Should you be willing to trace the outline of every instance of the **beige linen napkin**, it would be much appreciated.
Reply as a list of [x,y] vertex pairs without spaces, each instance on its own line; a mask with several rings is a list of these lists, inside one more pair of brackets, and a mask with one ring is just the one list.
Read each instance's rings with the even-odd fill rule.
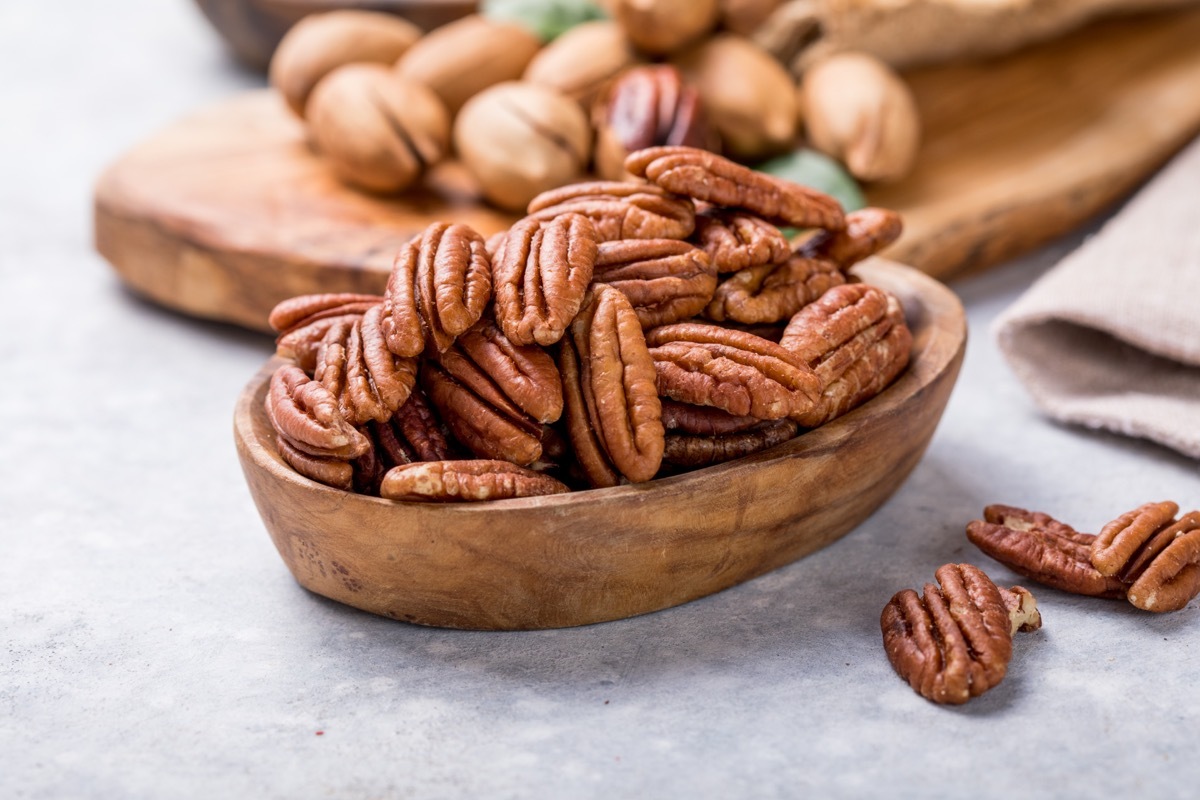
[[1054,419],[1153,440],[1195,458],[1200,458],[1200,143],[1197,139],[1095,235],[1041,278],[997,320],[994,329],[1000,348],[1041,409]]

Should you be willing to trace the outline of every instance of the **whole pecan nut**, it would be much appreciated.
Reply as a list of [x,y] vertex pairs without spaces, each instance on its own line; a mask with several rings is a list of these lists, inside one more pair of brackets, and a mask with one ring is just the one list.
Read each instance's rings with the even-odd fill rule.
[[496,320],[508,339],[518,345],[550,345],[559,341],[581,307],[584,295],[592,278],[597,255],[598,240],[594,224],[586,217],[572,212],[544,221],[528,218],[514,225],[497,245],[492,262]]
[[539,496],[567,492],[569,488],[552,477],[500,460],[461,460],[424,462],[394,467],[385,474],[380,485],[380,496],[392,500],[426,502],[453,502],[484,501]]
[[434,353],[444,352],[459,334],[463,333],[479,320],[491,296],[491,267],[483,238],[468,226],[459,224],[434,223],[399,250],[385,293],[383,327],[388,347],[399,357],[417,356],[424,350]]
[[1148,503],[1122,515],[1105,526],[1096,537],[1091,547],[1090,561],[1100,573],[1128,584],[1127,598],[1134,606],[1147,611],[1164,612],[1183,609],[1200,591],[1200,511],[1192,511],[1177,519],[1178,505],[1172,502]]
[[776,226],[751,214],[738,210],[711,207],[696,213],[695,229],[691,239],[707,252],[718,273],[736,272],[750,268],[776,264],[786,260],[790,254],[790,247],[787,239]]
[[695,223],[695,207],[690,199],[671,194],[657,186],[613,181],[597,181],[571,184],[542,193],[533,199],[528,206],[528,214],[533,219],[547,221],[567,213],[578,213],[593,221],[600,242],[624,239],[685,239],[692,233]]
[[652,329],[646,336],[655,365],[660,395],[685,403],[715,407],[736,416],[753,416],[763,421],[799,415],[811,410],[820,397],[821,385],[815,373],[796,356],[779,345],[748,333],[700,323],[677,323]]
[[717,285],[716,274],[706,253],[687,242],[671,239],[632,239],[600,243],[593,281],[618,288],[630,301],[644,329],[689,318],[700,312],[710,300]]
[[1046,514],[994,503],[984,508],[984,519],[970,522],[966,528],[967,538],[986,554],[1019,574],[1050,587],[1081,595],[1110,598],[1126,597],[1126,586],[1118,579],[1101,574],[1091,563],[1091,552],[1095,536],[1080,532]]
[[844,214],[837,200],[821,192],[763,173],[755,171],[708,151],[684,147],[654,147],[631,153],[625,163],[626,170],[668,191],[719,206],[743,209],[774,223],[789,227],[841,230],[845,225]]
[[846,214],[844,229],[833,231],[819,231],[800,245],[798,252],[808,257],[829,259],[844,269],[880,251],[898,238],[904,229],[899,213],[881,208],[869,207]]
[[788,319],[805,306],[814,301],[831,288],[845,283],[845,277],[837,265],[830,261],[794,255],[780,263],[747,268],[732,275],[716,288],[712,300],[705,309],[705,316],[716,321],[730,320],[746,324],[770,323]]
[[1012,653],[1012,631],[1040,626],[1040,616],[1035,622],[1029,606],[1033,596],[1015,586],[1012,591],[1015,596],[1006,601],[1000,590],[984,572],[969,564],[947,564],[936,570],[935,577],[940,585],[925,584],[922,597],[910,589],[899,591],[883,609],[881,620],[884,648],[895,671],[921,695],[938,704],[961,704],[999,684],[1005,676]]
[[758,422],[751,428],[731,433],[703,435],[668,433],[665,441],[664,462],[691,469],[707,466],[732,460],[756,453],[787,441],[794,437],[798,430],[798,425],[790,420],[780,419],[766,422]]
[[325,386],[338,400],[340,410],[347,421],[356,427],[370,420],[386,422],[407,400],[416,380],[417,362],[415,358],[402,358],[395,355],[388,348],[381,328],[382,308],[378,303],[359,319],[352,322],[338,317],[321,341],[314,369],[314,378]]
[[269,315],[268,322],[279,335],[276,340],[277,356],[295,361],[305,372],[313,372],[320,343],[332,325],[338,322],[352,322],[360,318],[371,308],[383,302],[383,296],[343,293],[304,295],[285,300],[276,305]]

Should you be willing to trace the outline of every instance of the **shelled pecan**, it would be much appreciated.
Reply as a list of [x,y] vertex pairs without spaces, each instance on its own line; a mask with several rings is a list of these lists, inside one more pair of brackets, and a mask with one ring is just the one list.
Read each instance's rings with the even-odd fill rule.
[[689,318],[699,313],[709,301],[717,284],[716,274],[706,253],[685,241],[670,239],[632,239],[600,243],[593,281],[618,288],[630,301],[644,329]]
[[552,477],[500,460],[464,460],[423,462],[391,468],[383,478],[380,487],[380,496],[389,499],[403,501],[436,502],[486,501],[546,495],[570,491],[568,487]]
[[559,341],[581,307],[584,295],[592,278],[597,256],[598,237],[593,223],[581,214],[567,213],[546,221],[528,218],[515,224],[496,245],[492,262],[496,319],[508,339],[518,345],[550,345]]
[[651,329],[646,336],[656,368],[659,393],[673,400],[718,408],[736,416],[754,416],[764,421],[809,413],[820,398],[821,385],[816,373],[792,353],[779,345],[748,333],[700,323],[678,323]]
[[790,254],[789,242],[777,226],[741,210],[710,207],[696,213],[695,229],[691,239],[708,254],[718,273],[736,272],[751,268],[777,264],[786,260]]
[[382,423],[372,423],[367,426],[373,437],[380,460],[389,468],[395,466],[424,461],[452,460],[458,454],[451,435],[444,422],[437,417],[424,393],[419,387],[415,387],[406,402],[389,421]]
[[358,319],[349,322],[342,317],[332,324],[320,344],[314,369],[314,379],[322,383],[338,400],[340,411],[347,421],[356,426],[363,425],[369,420],[385,422],[406,402],[416,380],[417,362],[415,358],[402,358],[394,355],[387,347],[381,327],[382,307],[378,303]]
[[275,306],[268,317],[268,323],[278,334],[276,342],[278,356],[296,361],[303,370],[311,373],[315,366],[318,346],[330,327],[338,321],[352,322],[383,301],[383,296],[345,293],[329,293],[298,296],[282,301]]
[[529,203],[528,213],[531,218],[546,221],[567,213],[579,213],[593,221],[600,242],[627,239],[685,239],[692,233],[695,223],[695,206],[690,199],[672,194],[654,185],[609,181],[598,181],[572,184],[540,194]]
[[1180,610],[1200,593],[1200,511],[1192,511],[1177,519],[1178,505],[1173,502],[1146,503],[1120,516],[1102,528],[1092,544],[1090,559],[1096,570],[1106,577],[1115,578],[1128,585],[1127,598],[1134,606],[1147,611],[1160,612]]
[[459,224],[433,223],[400,250],[388,282],[383,307],[383,327],[388,347],[397,355],[403,357],[417,356],[424,350],[434,354],[445,351],[456,338],[478,321],[491,297],[491,268],[483,238],[468,226]]
[[846,214],[844,229],[819,231],[799,245],[798,253],[811,258],[828,258],[844,269],[880,251],[898,239],[903,230],[902,220],[896,212],[887,209],[868,207]]
[[818,191],[763,173],[752,170],[716,154],[692,148],[672,147],[655,147],[632,153],[625,162],[626,170],[671,192],[715,205],[743,209],[775,224],[800,228],[812,227],[839,230],[845,226],[843,211],[835,199]]
[[794,255],[779,263],[747,268],[734,274],[717,286],[712,300],[705,309],[705,316],[719,322],[730,320],[747,324],[770,323],[788,319],[805,306],[820,297],[831,288],[845,283],[845,277],[837,265],[828,260]]
[[922,597],[910,589],[899,591],[883,609],[881,620],[884,648],[895,671],[921,695],[936,703],[961,704],[999,684],[1005,676],[1012,653],[1012,637],[1015,630],[1032,630],[1040,627],[1041,621],[1030,593],[1016,586],[1007,598],[984,572],[969,564],[946,564],[934,572],[939,585],[925,584]]
[[743,432],[757,425],[762,421],[752,416],[735,416],[717,408],[709,406],[694,405],[664,398],[661,400],[663,425],[668,434],[673,433],[706,436],[719,436]]
[[758,422],[750,428],[734,432],[706,435],[668,433],[665,439],[664,462],[691,469],[728,461],[756,453],[789,440],[795,436],[799,425],[787,419]]

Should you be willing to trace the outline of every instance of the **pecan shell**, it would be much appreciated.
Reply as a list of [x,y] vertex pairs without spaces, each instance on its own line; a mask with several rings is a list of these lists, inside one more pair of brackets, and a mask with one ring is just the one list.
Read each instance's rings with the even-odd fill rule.
[[840,204],[830,196],[812,189],[752,170],[714,153],[694,148],[680,147],[654,147],[631,153],[625,163],[626,170],[668,191],[719,206],[743,209],[782,226],[839,230],[846,225]]
[[364,454],[370,446],[369,440],[343,417],[338,407],[337,398],[320,383],[312,380],[299,368],[291,365],[281,365],[272,375],[265,398],[265,408],[269,419],[278,436],[295,449],[314,457],[351,460]]
[[831,288],[845,283],[845,277],[835,263],[824,259],[814,259],[795,255],[780,263],[747,268],[732,275],[716,288],[712,300],[705,309],[705,316],[716,321],[730,320],[746,324],[770,323],[788,319],[805,306],[814,301]]
[[729,461],[756,453],[787,441],[795,436],[799,426],[786,418],[760,423],[746,430],[716,435],[696,435],[668,433],[665,440],[664,462],[691,469]]
[[1012,629],[1023,625],[1010,618],[1009,606],[1000,590],[984,572],[969,564],[946,564],[934,573],[939,585],[925,584],[922,597],[910,588],[897,593],[882,611],[881,620],[884,648],[895,671],[921,695],[938,704],[961,704],[999,684],[1005,676],[1012,653]]
[[880,251],[898,238],[904,229],[899,213],[886,209],[869,207],[846,214],[844,229],[835,231],[820,231],[800,245],[799,251],[809,257],[828,258],[844,269]]
[[751,214],[734,209],[709,208],[697,213],[692,240],[708,254],[718,273],[738,272],[750,268],[776,264],[786,260],[790,254],[790,246],[785,236],[776,226]]
[[434,223],[400,249],[385,291],[383,328],[389,349],[400,357],[418,356],[423,350],[433,353],[444,352],[457,337],[478,321],[491,297],[491,267],[483,238],[468,226],[459,224]]
[[671,239],[632,239],[600,243],[593,281],[609,285],[621,291],[630,301],[644,329],[689,318],[700,312],[710,300],[717,285],[716,274],[706,253],[687,242]]
[[1091,562],[1099,572],[1109,577],[1115,577],[1128,585],[1127,598],[1135,607],[1152,612],[1166,612],[1183,609],[1200,591],[1200,511],[1192,511],[1175,520],[1179,505],[1172,502],[1146,503],[1107,524],[1096,537],[1090,552]]
[[383,498],[401,501],[434,502],[460,502],[496,500],[547,495],[570,491],[568,487],[553,478],[501,460],[465,460],[461,461],[433,461],[394,467],[382,478],[380,493]]
[[695,206],[689,198],[673,195],[656,186],[612,181],[598,181],[572,184],[544,192],[533,199],[528,206],[528,214],[533,219],[548,221],[567,213],[578,213],[593,221],[600,242],[624,239],[685,239],[692,233],[695,223]]
[[1081,595],[1122,599],[1126,594],[1125,586],[1117,579],[1103,575],[1091,564],[1090,555],[1095,536],[1079,532],[1045,514],[1005,505],[990,505],[984,509],[984,519],[972,521],[967,527],[967,538],[983,552],[1016,572],[1049,587]]
[[793,354],[779,345],[744,332],[698,323],[679,323],[652,329],[646,336],[656,368],[659,393],[671,399],[696,405],[712,406],[736,416],[753,416],[761,420],[770,420],[799,415],[810,411],[820,397],[821,385],[816,373]]
[[548,221],[525,219],[513,226],[498,245],[492,262],[496,320],[509,340],[518,345],[550,345],[559,341],[580,308],[596,264],[598,239],[594,225],[587,217],[569,212]]

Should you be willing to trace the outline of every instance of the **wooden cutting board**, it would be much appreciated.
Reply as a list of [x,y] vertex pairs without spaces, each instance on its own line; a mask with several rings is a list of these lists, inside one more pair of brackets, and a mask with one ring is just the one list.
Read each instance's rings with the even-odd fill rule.
[[[868,190],[869,202],[902,211],[906,234],[885,254],[943,279],[996,264],[1070,230],[1133,189],[1200,130],[1200,10],[1106,21],[1016,55],[979,63],[928,68],[907,73],[924,120],[925,136],[916,171],[902,183]],[[455,163],[439,166],[421,192],[387,200],[344,188],[308,149],[302,127],[271,92],[263,90],[235,98],[176,123],[122,157],[100,177],[95,194],[95,244],[129,286],[162,305],[194,315],[265,330],[268,311],[281,299],[308,292],[381,292],[397,246],[432,221],[446,219],[469,223],[486,235],[510,224],[514,218],[482,205],[468,175]]]

